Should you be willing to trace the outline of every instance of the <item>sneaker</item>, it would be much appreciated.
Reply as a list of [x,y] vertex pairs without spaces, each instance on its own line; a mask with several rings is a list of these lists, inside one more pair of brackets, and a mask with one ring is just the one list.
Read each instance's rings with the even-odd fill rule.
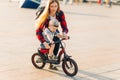
[[49,60],[54,60],[54,56],[52,55],[53,56],[48,56]]
[[49,69],[54,70],[58,70],[57,67],[56,67],[51,64],[50,63]]

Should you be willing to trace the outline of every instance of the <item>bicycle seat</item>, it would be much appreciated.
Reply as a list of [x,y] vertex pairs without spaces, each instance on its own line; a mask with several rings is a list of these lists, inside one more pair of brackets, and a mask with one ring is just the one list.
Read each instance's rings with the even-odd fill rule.
[[40,48],[39,51],[44,54],[48,54],[49,53],[49,49],[44,49]]

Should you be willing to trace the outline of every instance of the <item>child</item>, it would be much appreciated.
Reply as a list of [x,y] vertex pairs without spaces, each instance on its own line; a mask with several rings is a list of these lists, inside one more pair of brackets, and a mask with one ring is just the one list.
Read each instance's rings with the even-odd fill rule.
[[[53,52],[55,45],[55,44],[48,45],[51,43],[54,43],[53,39],[55,35],[56,36],[59,38],[65,38],[65,36],[60,35],[60,34],[57,30],[59,25],[58,21],[55,19],[51,19],[49,22],[48,27],[44,29],[43,33],[44,39],[45,37],[46,42],[42,43],[41,46],[42,48],[49,49],[49,55],[48,56],[49,60],[55,59],[54,58]],[[66,38],[67,40],[67,37]]]

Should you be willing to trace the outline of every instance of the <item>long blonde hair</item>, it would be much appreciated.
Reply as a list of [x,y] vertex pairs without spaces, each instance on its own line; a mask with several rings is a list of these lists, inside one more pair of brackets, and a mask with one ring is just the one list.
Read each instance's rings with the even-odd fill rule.
[[58,0],[48,0],[47,3],[47,4],[44,10],[37,20],[36,21],[35,26],[38,28],[42,27],[40,26],[43,25],[45,21],[48,17],[50,12],[50,4],[53,4],[51,3],[56,2],[58,4],[58,8],[57,12],[61,11],[60,10],[60,6]]

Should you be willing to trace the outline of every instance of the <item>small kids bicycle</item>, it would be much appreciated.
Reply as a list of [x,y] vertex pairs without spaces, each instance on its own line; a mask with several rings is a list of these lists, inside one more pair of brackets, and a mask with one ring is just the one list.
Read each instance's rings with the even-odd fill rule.
[[[71,77],[76,75],[78,71],[78,67],[76,62],[70,57],[72,56],[69,56],[66,52],[64,47],[62,43],[63,40],[64,40],[66,39],[61,39],[61,40],[55,42],[52,44],[60,43],[60,51],[59,52],[56,60],[49,60],[48,55],[49,51],[50,50],[46,49],[39,48],[37,53],[34,53],[31,58],[32,62],[32,63],[36,68],[41,69],[45,66],[46,63],[54,64],[58,65],[56,64],[60,64],[61,61],[62,63],[62,68],[65,73],[69,76],[71,76]],[[62,56],[63,54],[63,58]]]

